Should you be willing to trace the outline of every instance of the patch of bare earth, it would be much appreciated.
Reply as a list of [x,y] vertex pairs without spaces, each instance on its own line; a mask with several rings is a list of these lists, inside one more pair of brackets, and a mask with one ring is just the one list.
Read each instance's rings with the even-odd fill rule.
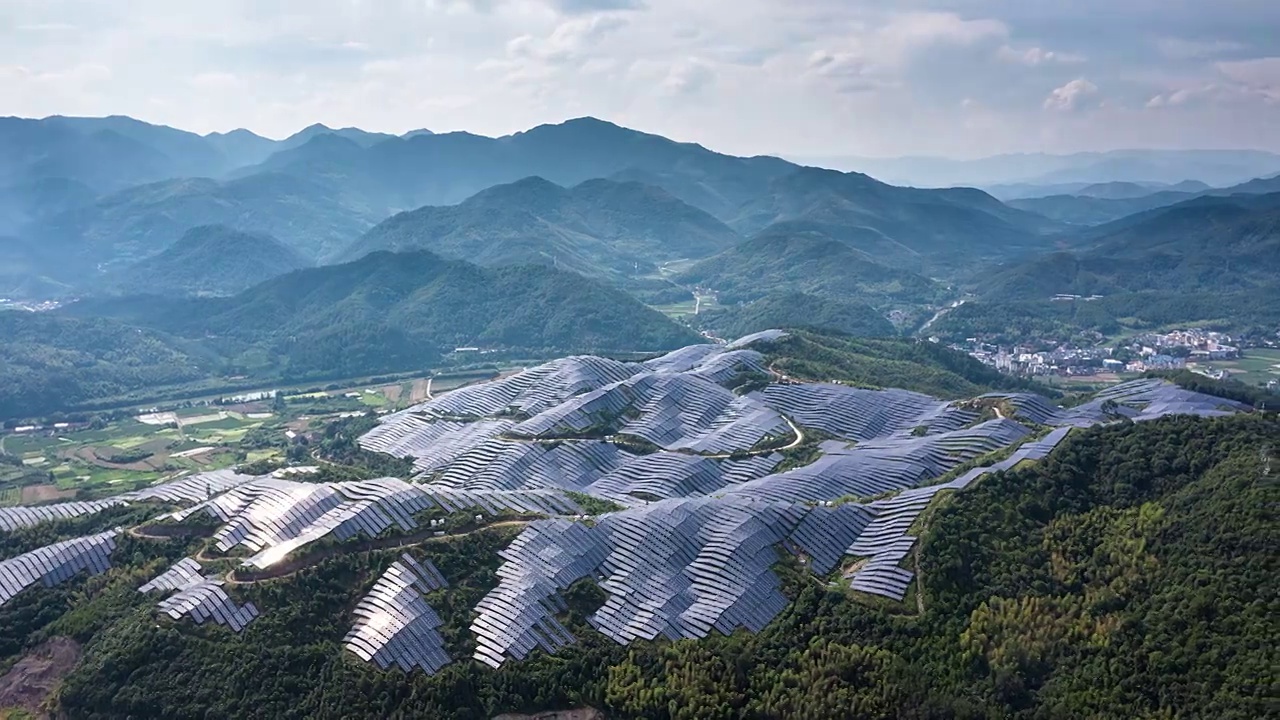
[[26,505],[47,502],[57,500],[73,499],[77,493],[75,489],[61,490],[55,485],[49,484],[25,486],[21,490],[21,504]]
[[40,718],[49,717],[41,711],[44,704],[54,693],[64,678],[78,663],[82,655],[81,645],[68,638],[57,636],[30,651],[0,678],[0,709],[22,709]]
[[386,399],[392,403],[398,402],[403,393],[404,388],[402,384],[397,384],[393,385],[390,385],[380,388],[380,390]]
[[424,379],[418,379],[413,382],[411,390],[410,402],[416,404],[425,401],[427,397],[428,380]]
[[530,715],[522,714],[505,714],[497,716],[492,720],[606,720],[606,716],[600,711],[593,708],[582,708],[578,709],[555,711],[547,711]]

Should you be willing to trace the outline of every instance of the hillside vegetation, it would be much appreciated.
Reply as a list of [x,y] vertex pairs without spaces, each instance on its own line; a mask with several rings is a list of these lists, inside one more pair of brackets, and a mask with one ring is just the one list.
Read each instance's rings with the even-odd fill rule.
[[[429,368],[457,346],[478,346],[497,351],[492,357],[540,357],[577,352],[650,352],[667,350],[700,341],[699,336],[617,290],[570,273],[539,266],[486,269],[419,251],[411,254],[374,253],[354,263],[301,270],[270,280],[231,297],[178,299],[150,296],[84,300],[56,312],[37,315],[2,313],[15,330],[14,341],[2,344],[6,365],[14,369],[3,376],[7,414],[34,416],[133,390],[157,391],[174,383],[236,375],[239,383],[344,378]],[[76,359],[49,361],[70,354]]]
[[861,302],[793,292],[778,292],[743,305],[704,312],[697,317],[698,325],[715,333],[717,337],[731,339],[774,328],[812,327],[862,337],[891,337],[897,334],[896,327],[871,306]]
[[771,368],[793,380],[824,382],[837,381],[856,386],[902,388],[945,398],[971,397],[995,390],[1030,389],[1050,396],[1053,392],[1030,381],[1003,374],[963,353],[935,343],[904,339],[857,338],[826,330],[795,330],[782,339],[753,346],[766,354]]
[[[626,648],[597,635],[584,618],[604,597],[589,583],[569,590],[562,621],[581,641],[549,657],[537,651],[494,672],[474,662],[453,663],[434,676],[388,672],[351,660],[340,646],[356,602],[399,551],[379,551],[334,557],[293,577],[231,590],[263,609],[263,616],[240,637],[215,626],[194,627],[155,620],[136,598],[115,591],[122,567],[78,597],[69,589],[32,591],[22,601],[36,621],[24,623],[22,647],[49,633],[56,613],[40,614],[39,602],[77,609],[87,654],[58,694],[59,710],[71,716],[386,717],[398,714],[447,718],[486,718],[505,712],[591,706],[617,718],[880,718],[1193,717],[1248,718],[1267,716],[1273,692],[1275,616],[1267,608],[1280,589],[1269,539],[1275,536],[1274,438],[1280,433],[1276,420],[1245,416],[1215,420],[1180,418],[1080,431],[1045,461],[991,477],[943,501],[924,521],[920,554],[906,561],[924,577],[918,603],[886,604],[814,581],[785,561],[776,566],[791,605],[759,634],[712,635],[703,641],[639,641]],[[497,551],[511,536],[492,531],[413,550],[432,559],[451,584],[432,598],[451,655],[470,652],[468,604],[496,584]]]
[[873,260],[872,256],[836,239],[805,223],[783,223],[719,254],[697,263],[675,276],[674,281],[714,290],[723,304],[734,304],[757,299],[771,293],[795,292],[861,301],[879,306],[897,303],[924,303],[942,295],[942,289],[937,283],[909,271],[887,267]]
[[171,296],[198,295],[230,295],[244,290],[266,280],[310,265],[307,259],[269,236],[239,232],[226,226],[215,225],[191,228],[176,243],[158,254],[104,278],[102,286],[111,291],[127,294],[145,293]]
[[421,249],[483,265],[546,264],[597,277],[626,276],[652,273],[661,261],[705,257],[734,245],[739,239],[735,232],[708,214],[682,202],[657,187],[595,179],[567,189],[534,176],[512,184],[490,188],[455,206],[426,207],[394,216],[373,229],[342,254],[348,261],[378,250],[403,251]]

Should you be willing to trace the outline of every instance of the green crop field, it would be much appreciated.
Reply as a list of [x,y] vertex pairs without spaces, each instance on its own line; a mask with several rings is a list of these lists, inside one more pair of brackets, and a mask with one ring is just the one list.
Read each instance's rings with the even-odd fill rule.
[[1250,385],[1265,384],[1272,380],[1280,380],[1280,349],[1259,348],[1243,350],[1243,357],[1237,360],[1223,361],[1214,361],[1204,364],[1210,367],[1229,371],[1232,378]]

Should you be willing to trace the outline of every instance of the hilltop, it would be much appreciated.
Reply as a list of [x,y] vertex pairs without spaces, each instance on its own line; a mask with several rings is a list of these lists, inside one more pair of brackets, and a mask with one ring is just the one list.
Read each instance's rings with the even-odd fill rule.
[[232,295],[266,280],[311,265],[306,258],[267,235],[240,232],[222,225],[193,227],[174,244],[157,254],[116,272],[102,280],[101,286],[117,293],[181,296],[188,295]]

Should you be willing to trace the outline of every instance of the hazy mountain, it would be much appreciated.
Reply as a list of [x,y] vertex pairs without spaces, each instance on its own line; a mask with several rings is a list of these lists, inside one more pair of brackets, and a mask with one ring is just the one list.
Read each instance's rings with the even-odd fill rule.
[[709,312],[699,316],[699,324],[722,338],[735,338],[772,328],[787,327],[806,327],[837,331],[854,336],[871,337],[888,337],[897,335],[895,327],[886,317],[865,303],[855,300],[792,292],[779,292],[770,294],[747,304]]
[[1056,293],[1107,295],[1148,290],[1186,293],[1203,292],[1231,292],[1257,288],[1280,288],[1280,193],[1260,196],[1202,197],[1095,228],[1077,242],[1077,250],[1037,257],[974,280],[982,293],[989,298],[1045,299]]
[[773,181],[767,194],[745,205],[730,225],[747,235],[775,223],[798,222],[847,243],[882,264],[924,273],[947,275],[955,271],[956,265],[984,258],[996,258],[1037,248],[1040,234],[1056,229],[1056,224],[1038,215],[1008,207],[980,190],[965,188],[924,190],[886,185],[865,175],[805,167]]
[[1071,195],[1059,195],[1008,201],[1008,205],[1056,220],[1077,225],[1098,225],[1156,208],[1165,207],[1197,197],[1206,196],[1229,196],[1237,194],[1264,194],[1270,192],[1280,192],[1280,177],[1256,179],[1226,188],[1202,188],[1203,183],[1186,182],[1158,191],[1121,198],[1125,190],[1116,190],[1116,186],[1130,186],[1126,183],[1109,183],[1115,197],[1085,196],[1086,187]]
[[92,203],[96,196],[92,189],[80,182],[63,178],[43,178],[0,188],[0,234],[17,234],[25,227],[66,211]]
[[64,179],[85,185],[97,191],[108,191],[179,175],[179,167],[173,160],[157,149],[111,130],[84,133],[67,124],[46,120],[32,120],[17,118],[0,118],[0,157],[6,159],[0,165],[0,186],[12,186],[50,179]]
[[931,280],[907,271],[892,268],[876,263],[863,253],[814,229],[806,229],[800,224],[785,224],[776,226],[720,254],[697,263],[675,277],[675,281],[716,291],[721,303],[729,305],[757,300],[768,294],[799,293],[863,301],[875,305],[891,305],[897,303],[929,303],[941,293],[942,287]]
[[277,150],[277,141],[259,136],[252,132],[244,129],[238,129],[225,133],[211,133],[204,136],[205,141],[220,152],[225,159],[225,166],[227,170],[260,163]]
[[568,189],[537,177],[487,189],[458,205],[425,207],[391,217],[370,231],[342,254],[343,259],[354,259],[377,250],[427,249],[439,254],[489,266],[533,263],[553,265],[593,276],[649,274],[659,262],[683,258],[701,258],[723,250],[741,240],[735,232],[705,212],[688,205],[656,187],[594,179]]
[[466,133],[420,134],[406,139],[392,138],[367,147],[334,135],[320,135],[295,148],[275,154],[260,166],[239,171],[243,175],[266,170],[306,177],[322,177],[341,184],[345,193],[372,207],[401,211],[422,206],[456,204],[487,188],[536,175],[567,188],[591,179],[608,178],[624,172],[618,179],[637,180],[660,187],[688,203],[725,220],[740,205],[766,191],[770,181],[796,167],[777,158],[738,158],[715,153],[702,147],[627,129],[589,117],[554,125],[543,125],[518,134],[495,139]]
[[46,253],[14,237],[0,235],[0,297],[6,298],[55,297],[62,296],[70,292],[71,288],[64,280],[57,277],[57,256]]
[[1232,185],[1280,171],[1280,155],[1263,151],[1241,150],[1148,150],[1142,149],[1057,155],[1033,153],[999,155],[969,160],[923,157],[879,158],[840,157],[834,158],[797,158],[800,162],[844,170],[863,172],[890,183],[928,187],[943,187],[961,185],[991,186],[1018,183],[1045,185],[1073,183],[1083,185],[1115,181],[1177,183],[1192,177],[1213,186]]
[[319,123],[315,123],[277,143],[275,150],[280,151],[292,149],[304,145],[318,137],[329,135],[352,141],[362,147],[368,147],[397,136],[389,134],[366,131],[355,127],[334,129]]
[[159,253],[113,273],[102,281],[98,287],[115,292],[130,294],[146,293],[158,295],[230,295],[247,289],[263,281],[311,265],[306,258],[267,235],[245,233],[220,225],[191,228],[175,243]]
[[1090,184],[1071,194],[1080,196],[1107,199],[1131,199],[1145,197],[1160,191],[1184,192],[1193,193],[1210,189],[1208,185],[1197,181],[1185,181],[1176,185],[1156,186],[1149,184],[1120,181]]
[[223,224],[241,231],[268,234],[311,260],[343,248],[372,225],[375,219],[346,205],[330,186],[290,176],[263,174],[223,183],[207,179],[182,179],[140,186],[105,197],[89,206],[58,215],[32,229],[23,238],[61,252],[67,269],[85,273],[101,268],[117,269],[164,250],[195,226]]
[[670,349],[696,340],[698,336],[612,287],[542,265],[489,269],[419,251],[407,253],[376,252],[351,263],[296,271],[270,280],[231,297],[179,300],[151,297],[85,301],[66,307],[67,315],[108,318],[205,343],[231,359],[278,357],[282,365],[270,369],[293,377],[350,376],[422,368],[457,346],[516,348],[532,353],[554,348],[566,351],[644,351]]

